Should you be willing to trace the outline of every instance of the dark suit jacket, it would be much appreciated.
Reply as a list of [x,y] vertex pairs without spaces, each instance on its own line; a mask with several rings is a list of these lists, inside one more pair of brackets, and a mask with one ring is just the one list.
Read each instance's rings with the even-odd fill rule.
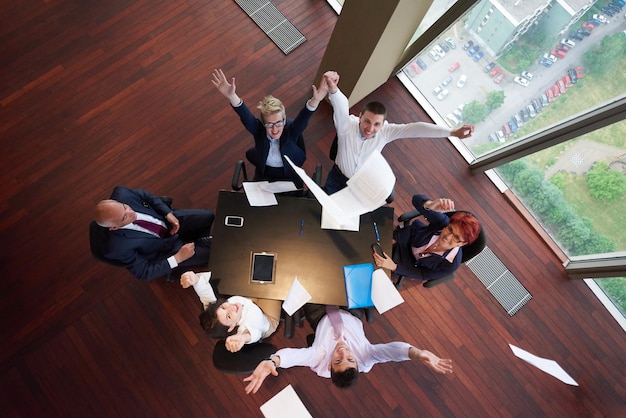
[[450,223],[449,217],[443,213],[426,209],[422,205],[429,199],[423,195],[414,195],[412,201],[414,206],[429,222],[428,226],[419,220],[415,220],[410,227],[394,230],[394,237],[397,242],[394,248],[392,259],[398,265],[394,273],[404,276],[426,280],[431,280],[444,277],[453,273],[460,267],[462,258],[462,246],[458,251],[452,264],[445,257],[450,251],[446,251],[443,255],[433,254],[428,257],[420,258],[416,260],[412,252],[412,247],[420,247],[428,243],[433,235],[437,234]]
[[[301,183],[300,178],[291,167],[284,157],[288,156],[296,166],[301,167],[306,159],[306,152],[297,146],[298,139],[303,133],[311,117],[314,112],[307,109],[306,104],[294,120],[287,119],[283,132],[280,138],[280,148],[286,176],[296,181],[296,184]],[[267,136],[267,132],[261,120],[254,117],[244,102],[241,105],[233,108],[238,115],[245,128],[253,135],[255,143],[255,147],[246,152],[246,156],[251,163],[263,174],[270,146]]]
[[[108,243],[109,247],[104,257],[121,262],[125,265],[132,274],[141,280],[147,280],[166,275],[171,271],[167,258],[175,254],[184,244],[177,235],[165,238],[160,238],[143,232],[126,229],[119,229],[112,231],[107,231],[109,235]],[[172,210],[157,197],[144,190],[127,188],[118,185],[113,191],[110,198],[119,202],[129,205],[134,211],[150,215],[167,223],[165,216]]]

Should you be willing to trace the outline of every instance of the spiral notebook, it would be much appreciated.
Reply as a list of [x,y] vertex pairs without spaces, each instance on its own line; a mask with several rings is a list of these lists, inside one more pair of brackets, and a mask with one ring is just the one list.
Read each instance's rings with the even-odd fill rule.
[[348,265],[343,267],[346,291],[348,309],[362,308],[375,306],[372,300],[372,277],[374,270],[372,263],[366,263],[364,264]]

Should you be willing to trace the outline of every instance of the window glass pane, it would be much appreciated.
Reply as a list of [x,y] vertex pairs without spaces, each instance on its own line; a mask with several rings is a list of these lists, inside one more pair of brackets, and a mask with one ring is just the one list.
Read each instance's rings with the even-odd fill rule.
[[622,317],[626,317],[626,278],[622,277],[617,278],[613,278],[595,279],[595,281],[605,294],[622,314]]
[[626,217],[623,212],[626,207],[626,120],[617,123],[504,165],[496,169],[505,182],[568,255],[575,256],[622,251],[626,250]]
[[483,0],[467,11],[463,17],[441,34],[439,38],[412,60],[402,71],[445,122],[452,127],[465,123],[475,124],[475,135],[463,143],[476,157],[504,144],[517,141],[574,115],[623,95],[626,91],[626,78],[623,70],[626,66],[626,35],[623,31],[623,12],[612,17],[603,14],[604,1],[591,6],[579,2],[580,10],[565,9],[557,1],[548,5],[544,2],[493,2]]

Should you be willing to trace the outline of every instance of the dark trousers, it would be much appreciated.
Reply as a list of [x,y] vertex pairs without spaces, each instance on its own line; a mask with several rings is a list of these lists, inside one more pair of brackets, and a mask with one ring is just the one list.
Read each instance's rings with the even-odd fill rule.
[[[215,216],[211,210],[197,209],[182,209],[173,211],[180,224],[178,235],[181,241],[185,243],[193,242],[200,238],[210,236],[210,232]],[[206,266],[208,262],[209,258],[210,249],[204,247],[196,246],[194,255],[188,259],[182,262],[179,266],[187,267],[196,266]]]
[[323,189],[329,195],[337,192],[347,186],[348,178],[344,175],[336,164],[334,164],[328,175]]

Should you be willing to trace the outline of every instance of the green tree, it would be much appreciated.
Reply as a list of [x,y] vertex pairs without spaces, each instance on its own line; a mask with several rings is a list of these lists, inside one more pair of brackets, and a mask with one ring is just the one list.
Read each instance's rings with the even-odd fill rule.
[[609,201],[614,201],[623,196],[626,192],[626,176],[624,173],[614,170],[609,169],[606,162],[601,161],[596,163],[592,169],[586,174],[586,182],[590,193],[594,198]]
[[504,102],[505,96],[503,91],[502,90],[498,90],[496,91],[492,91],[488,93],[486,102],[486,106],[490,109],[496,109],[500,107]]
[[626,37],[623,33],[619,32],[613,35],[604,37],[600,44],[588,50],[583,57],[585,65],[591,72],[599,76],[602,76],[619,67],[619,62],[626,54]]
[[487,111],[487,110],[485,105],[475,100],[473,100],[466,104],[463,109],[463,117],[466,123],[470,124],[474,124],[484,121]]

